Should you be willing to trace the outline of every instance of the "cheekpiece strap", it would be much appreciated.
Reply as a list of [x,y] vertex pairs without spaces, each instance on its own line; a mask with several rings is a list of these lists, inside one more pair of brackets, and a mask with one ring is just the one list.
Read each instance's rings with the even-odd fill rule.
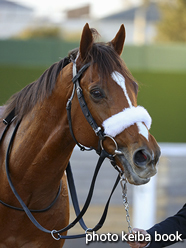
[[93,129],[95,133],[99,138],[100,140],[104,139],[104,135],[101,129],[102,128],[98,126],[91,114],[87,106],[86,102],[84,98],[82,89],[79,83],[79,79],[84,71],[90,66],[90,63],[85,64],[77,73],[76,64],[74,60],[73,62],[73,78],[72,80],[75,85],[76,90],[80,106],[85,117],[88,122]]

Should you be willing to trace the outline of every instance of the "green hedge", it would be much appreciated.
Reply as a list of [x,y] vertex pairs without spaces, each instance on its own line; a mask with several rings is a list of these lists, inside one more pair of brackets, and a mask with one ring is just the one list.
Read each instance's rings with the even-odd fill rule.
[[[186,89],[186,73],[157,72],[147,71],[133,71],[134,77],[138,80],[139,84],[138,104],[144,106],[149,112],[153,120],[152,125],[151,132],[156,138],[158,142],[186,142],[186,109],[185,111],[186,103],[186,99],[185,95]],[[0,83],[1,87],[0,94],[0,103],[1,105],[5,103],[11,95],[22,88],[27,84],[33,81],[39,77],[44,71],[48,67],[36,67],[4,66],[0,66]]]
[[25,40],[27,41],[19,40],[0,40],[0,65],[10,65],[33,66],[48,66],[59,60],[67,55],[69,51],[79,46],[79,43],[75,42],[69,42],[63,41],[56,39],[35,39],[31,40]]
[[155,45],[133,46],[126,46],[122,55],[128,67],[132,70],[136,70],[163,71],[179,71],[186,72],[186,44],[174,45],[167,44],[165,45]]
[[[36,39],[34,40],[29,40],[25,41],[21,40],[0,40],[0,64],[14,65],[41,66],[48,66],[57,61],[61,58],[67,56],[69,50],[71,50],[79,46],[79,42],[72,42],[72,43],[56,39]],[[125,45],[124,50],[122,55],[128,67],[132,70],[154,70],[163,71],[167,70],[176,71],[186,71],[186,45],[156,45],[134,46]]]

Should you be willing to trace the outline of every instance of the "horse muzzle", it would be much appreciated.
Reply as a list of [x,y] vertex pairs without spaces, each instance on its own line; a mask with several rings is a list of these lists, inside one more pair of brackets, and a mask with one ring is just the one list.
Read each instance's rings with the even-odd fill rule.
[[139,185],[148,183],[150,179],[150,177],[154,176],[157,172],[157,166],[156,166],[159,160],[160,154],[160,150],[158,146],[157,149],[156,153],[153,151],[151,151],[144,147],[142,147],[137,149],[133,152],[129,152],[127,148],[119,149],[120,153],[116,154],[116,160],[121,169],[124,171],[126,177],[131,184]]
[[150,177],[154,176],[157,172],[157,163],[158,163],[161,152],[159,147],[155,140],[152,139],[152,141],[151,148],[144,144],[139,147],[138,144],[130,145],[130,147],[123,147],[120,142],[120,146],[115,139],[109,135],[104,135],[104,140],[101,140],[100,143],[101,149],[104,149],[115,158],[116,163],[120,168],[124,172],[127,179],[131,184],[139,185],[144,184],[149,182],[150,178]]

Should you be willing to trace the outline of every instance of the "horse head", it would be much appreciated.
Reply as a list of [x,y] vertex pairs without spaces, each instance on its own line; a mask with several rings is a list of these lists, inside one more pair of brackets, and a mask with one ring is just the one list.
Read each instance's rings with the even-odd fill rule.
[[[76,141],[87,147],[92,147],[101,154],[111,154],[110,158],[114,159],[116,163],[124,173],[130,183],[138,185],[147,183],[156,172],[156,167],[160,154],[159,146],[149,131],[151,124],[151,118],[146,109],[137,105],[137,98],[138,86],[120,56],[122,52],[125,38],[125,30],[123,24],[111,43],[97,43],[93,40],[97,34],[96,30],[90,29],[87,23],[83,30],[79,49],[72,51],[69,56],[54,64],[36,81],[28,85],[12,97],[0,113],[0,142],[0,176],[1,188],[0,195],[1,205],[0,217],[9,216],[0,227],[0,234],[1,246],[18,247],[33,247],[33,237],[37,237],[37,247],[62,247],[64,240],[52,242],[51,234],[54,239],[66,238],[66,236],[57,236],[56,230],[64,228],[58,232],[64,233],[77,222],[79,217],[68,226],[69,218],[69,204],[65,172]],[[100,167],[96,168],[86,203],[82,209],[84,213],[90,202],[96,176]],[[27,207],[42,214],[37,213],[37,222]],[[20,210],[17,199],[29,218],[24,215]],[[51,229],[43,228],[39,223]],[[37,228],[44,231],[39,233]],[[109,200],[105,206],[108,207]],[[71,110],[69,119],[69,109]],[[99,162],[103,158],[100,156]],[[101,166],[101,162],[96,165]],[[13,207],[13,211],[8,209]],[[25,225],[27,229],[23,230]]]
[[[137,105],[137,101],[138,85],[123,61],[120,56],[123,50],[125,38],[125,28],[122,24],[115,37],[111,42],[103,43],[94,42],[94,38],[98,32],[94,29],[90,29],[87,23],[83,30],[79,48],[70,54],[73,58],[76,64],[77,71],[89,62],[91,64],[82,75],[80,79],[80,83],[86,103],[95,121],[105,134],[105,138],[102,142],[102,147],[111,154],[114,154],[117,146],[117,150],[115,158],[118,166],[124,171],[127,178],[130,183],[138,185],[143,184],[148,182],[152,176],[156,174],[156,167],[160,154],[160,149],[154,137],[149,132],[151,124],[151,118],[146,109]],[[82,111],[78,110],[79,106],[78,102],[73,104],[72,111],[72,125],[76,139],[82,144],[88,147],[93,147],[98,150],[98,138],[95,134],[83,115]],[[78,101],[76,94],[73,101]]]

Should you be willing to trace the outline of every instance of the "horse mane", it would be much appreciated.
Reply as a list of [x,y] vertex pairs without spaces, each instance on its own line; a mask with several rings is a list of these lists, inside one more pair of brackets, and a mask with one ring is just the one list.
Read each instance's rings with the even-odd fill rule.
[[[70,61],[75,60],[78,55],[79,47],[69,52],[68,57],[54,64],[49,68],[35,81],[25,87],[20,91],[12,96],[7,102],[5,110],[3,114],[3,119],[15,108],[15,115],[17,115],[17,121],[22,119],[24,115],[28,113],[38,102],[42,102],[45,98],[50,96],[55,86],[56,81],[59,74],[63,67],[67,65]],[[111,43],[94,42],[85,59],[81,65],[82,66],[87,63],[91,61],[91,69],[93,64],[97,63],[98,72],[101,79],[101,82],[106,80],[110,75],[113,71],[117,71],[123,74],[130,79],[130,81],[136,82],[135,80],[122,59],[120,57],[113,48]],[[91,29],[95,40],[99,34],[95,29]]]
[[15,109],[15,114],[17,117],[16,119],[17,121],[22,119],[24,115],[31,111],[34,106],[35,106],[37,102],[41,102],[43,101],[45,97],[49,97],[54,89],[57,78],[57,77],[64,66],[69,62],[68,58],[65,59],[67,60],[64,59],[56,63],[55,63],[42,74],[37,80],[26,86],[20,91],[11,96],[6,105],[5,104],[6,107],[2,118],[6,118],[6,117],[9,113]]

